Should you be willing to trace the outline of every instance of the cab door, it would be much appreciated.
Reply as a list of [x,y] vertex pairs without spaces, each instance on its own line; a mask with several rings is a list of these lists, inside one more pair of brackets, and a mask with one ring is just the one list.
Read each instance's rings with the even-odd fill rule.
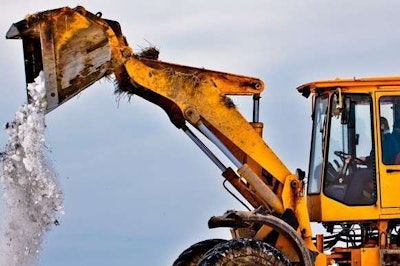
[[400,92],[390,91],[382,91],[380,92],[376,92],[376,105],[378,108],[378,116],[376,120],[376,131],[377,139],[376,144],[377,168],[380,191],[381,208],[400,208],[400,159],[400,128],[400,102]]

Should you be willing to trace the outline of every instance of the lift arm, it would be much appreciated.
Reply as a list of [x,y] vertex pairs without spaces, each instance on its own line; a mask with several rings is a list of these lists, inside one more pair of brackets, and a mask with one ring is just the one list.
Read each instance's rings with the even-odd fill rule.
[[[113,74],[117,82],[117,92],[140,96],[164,109],[175,126],[184,130],[221,169],[223,174],[248,201],[255,207],[263,206],[278,214],[283,213],[285,209],[293,207],[293,196],[282,196],[285,192],[284,187],[288,180],[295,180],[294,176],[264,141],[261,136],[262,126],[258,121],[248,122],[237,109],[229,95],[241,95],[253,97],[256,105],[264,88],[263,82],[259,79],[163,62],[155,58],[150,59],[140,54],[135,54],[129,46],[121,32],[118,22],[101,18],[101,13],[93,14],[78,6],[73,9],[67,7],[43,12],[28,16],[25,20],[13,24],[7,34],[8,39],[23,39],[26,79],[28,84],[43,70],[46,83],[47,111],[53,110],[98,80]],[[188,128],[187,122],[197,129],[217,146],[235,165],[238,175],[219,161],[214,156]]]

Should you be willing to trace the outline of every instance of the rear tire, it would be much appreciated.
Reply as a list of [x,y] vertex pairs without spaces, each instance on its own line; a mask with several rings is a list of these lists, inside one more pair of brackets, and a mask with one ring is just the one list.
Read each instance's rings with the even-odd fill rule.
[[252,239],[235,239],[222,243],[216,246],[204,255],[198,265],[201,266],[228,266],[232,265],[249,266],[257,266],[261,265],[272,266],[290,266],[291,264],[289,260],[276,248],[265,242],[259,241]]
[[187,249],[181,253],[181,255],[177,258],[173,264],[173,266],[197,266],[199,261],[203,256],[206,253],[217,245],[225,242],[228,240],[220,239],[209,239],[197,243],[191,246]]

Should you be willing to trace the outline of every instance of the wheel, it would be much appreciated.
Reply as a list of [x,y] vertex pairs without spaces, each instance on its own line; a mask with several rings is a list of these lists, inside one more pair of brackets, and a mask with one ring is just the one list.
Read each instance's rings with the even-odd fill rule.
[[342,151],[334,151],[334,154],[338,156],[343,162],[347,159],[351,158],[351,156],[349,154]]
[[252,239],[234,239],[223,243],[219,244],[205,254],[198,265],[201,266],[232,266],[236,265],[245,266],[257,266],[261,265],[272,266],[286,266],[291,265],[290,261],[278,250],[276,248],[265,242],[259,241]]
[[215,246],[222,243],[226,242],[228,240],[220,239],[209,239],[197,243],[191,246],[180,254],[180,255],[175,261],[172,266],[197,266],[200,260],[204,254]]
[[340,151],[334,151],[334,154],[338,156],[344,163],[349,160],[351,162],[353,162],[357,164],[365,164],[365,161],[361,159],[356,157],[352,157],[350,154]]

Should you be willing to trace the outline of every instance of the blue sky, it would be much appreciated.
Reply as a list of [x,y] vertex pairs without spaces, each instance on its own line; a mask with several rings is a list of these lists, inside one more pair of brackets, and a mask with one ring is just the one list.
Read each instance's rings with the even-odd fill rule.
[[[53,229],[47,236],[39,266],[90,265],[170,265],[183,249],[200,240],[217,237],[229,238],[228,230],[208,230],[207,223],[209,216],[223,214],[227,209],[243,209],[223,188],[220,172],[183,133],[175,128],[161,109],[137,97],[133,97],[130,103],[123,99],[118,103],[113,93],[112,82],[102,80],[48,115],[46,138],[51,151],[50,158],[56,171],[64,193],[65,214],[61,218],[61,225]],[[35,12],[66,6],[74,7],[79,4],[94,13],[102,11],[103,17],[119,21],[125,36],[133,49],[138,50],[151,44],[160,48],[160,60],[258,77],[266,83],[261,106],[261,119],[265,124],[264,137],[269,145],[292,171],[298,167],[307,170],[310,138],[310,102],[297,93],[296,87],[309,81],[339,77],[364,77],[400,74],[400,22],[398,1],[274,1],[270,0],[238,1],[120,1],[95,1],[91,0],[71,1],[24,1],[23,5],[15,1],[3,0],[0,21],[0,31],[5,35],[10,25]],[[2,39],[0,41],[0,68],[1,72],[0,123],[4,124],[12,119],[17,107],[25,102],[25,81],[21,41]],[[247,115],[251,102],[239,100],[237,107]],[[4,146],[8,138],[4,129],[0,135],[0,144]]]

